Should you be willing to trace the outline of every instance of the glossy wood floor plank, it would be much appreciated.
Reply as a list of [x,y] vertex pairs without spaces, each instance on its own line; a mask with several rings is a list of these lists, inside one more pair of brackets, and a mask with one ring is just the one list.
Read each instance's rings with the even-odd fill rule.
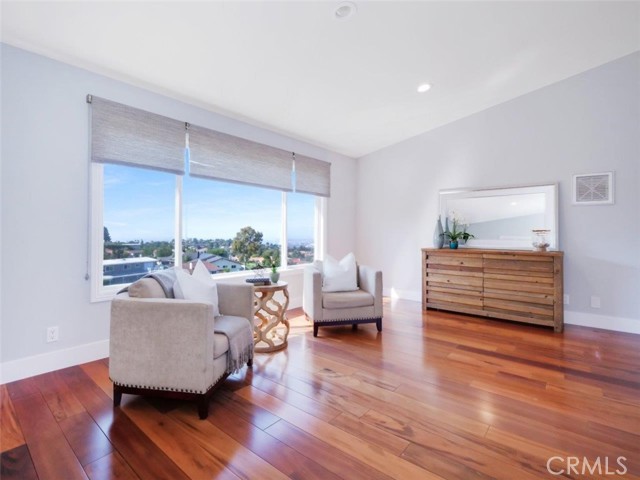
[[[425,425],[411,420],[399,421],[382,413],[371,410],[362,420],[384,430],[395,433],[410,442],[409,446],[403,451],[402,456],[437,472],[444,477],[449,476],[451,466],[456,470],[472,476],[486,476],[498,478],[512,478],[531,479],[536,477],[540,472],[532,472],[528,461],[523,461],[512,456],[505,456],[503,448],[497,444],[484,441],[479,442],[477,437],[462,431],[455,433],[434,425]],[[465,456],[458,455],[459,451],[465,451]],[[432,459],[437,459],[437,463],[432,463]],[[533,462],[539,465],[544,462]]]
[[328,422],[340,415],[341,411],[333,407],[290,389],[276,382],[270,380],[266,378],[256,376],[252,382],[253,386],[281,400],[289,405],[292,405],[326,422]]
[[14,408],[7,389],[5,385],[0,385],[0,451],[4,451],[11,450],[24,444],[25,442],[15,414]]
[[323,370],[317,374],[324,380],[323,387],[332,390],[334,385],[340,388],[334,392],[342,392],[346,395],[353,395],[353,400],[367,407],[396,412],[401,416],[409,416],[422,419],[426,422],[432,422],[466,430],[479,436],[484,436],[489,426],[481,421],[476,421],[435,406],[429,402],[425,403],[401,395],[362,381],[349,375],[342,375],[334,371]]
[[210,407],[210,414],[215,413],[218,405],[226,409],[219,411],[224,412],[219,415],[215,415],[216,419],[227,414],[232,414],[235,418],[253,425],[259,429],[264,430],[278,421],[281,418],[272,414],[266,410],[260,408],[243,399],[233,395],[229,391],[221,390],[219,395],[215,395],[212,403]]
[[[551,425],[557,429],[590,438],[595,430],[600,430],[605,437],[608,444],[615,445],[622,449],[630,449],[635,452],[640,446],[640,434],[630,434],[610,426],[605,426],[595,422],[588,422],[574,418],[576,411],[572,409],[561,411],[553,411],[528,402],[500,396],[471,388],[467,385],[459,385],[449,382],[445,384],[435,385],[429,383],[419,384],[408,382],[397,390],[404,395],[417,399],[428,397],[435,402],[447,401],[451,409],[474,418],[490,419],[493,426],[501,421],[511,421],[517,424],[521,422],[527,424],[532,422],[542,425]],[[475,406],[481,401],[484,409],[480,410]]]
[[85,471],[91,480],[138,480],[139,478],[131,468],[117,452],[113,452],[85,466]]
[[111,453],[113,448],[107,437],[85,410],[83,412],[61,420],[59,424],[66,438],[76,455],[81,464],[85,466]]
[[61,375],[96,423],[122,457],[141,479],[187,479],[187,475],[148,438],[135,423],[131,421],[121,409],[114,409],[111,400],[99,386],[92,381],[80,367],[73,367],[59,371]]
[[340,415],[329,422],[332,425],[356,437],[364,440],[371,444],[377,445],[394,454],[400,456],[405,450],[409,446],[410,442],[399,436],[394,432],[390,433],[385,430],[364,422],[359,418],[346,412]]
[[0,477],[4,480],[37,480],[38,478],[27,445],[21,445],[10,450],[3,451],[0,457]]
[[174,417],[185,433],[189,432],[192,438],[204,449],[224,463],[228,469],[240,478],[251,478],[259,473],[260,477],[266,479],[280,479],[287,478],[285,474],[273,466],[267,461],[230,437],[213,423],[201,420],[194,414],[192,409],[183,408],[170,413]]
[[[224,455],[217,452],[211,452],[207,449],[192,435],[185,435],[179,420],[168,418],[142,399],[135,399],[122,408],[125,413],[150,439],[155,444],[190,478],[195,479],[202,479],[212,477],[231,478],[235,477],[225,468],[228,462]],[[191,408],[190,414],[194,413]],[[180,441],[175,440],[180,437]]]
[[17,399],[26,396],[34,394],[39,392],[39,390],[35,378],[36,377],[26,378],[26,379],[14,382],[11,382],[5,385],[11,399]]
[[[357,402],[343,392],[335,393],[326,388],[320,376],[320,372],[326,373],[334,371],[329,367],[345,368],[345,366],[319,357],[311,357],[302,361],[295,367],[288,368],[286,376],[272,374],[268,372],[256,372],[256,376],[268,378],[290,389],[333,407],[340,412],[346,412],[359,417],[365,413],[371,407]],[[346,371],[356,375],[357,370],[346,366]]]
[[346,451],[353,457],[365,464],[370,465],[379,471],[393,478],[401,479],[422,477],[423,478],[440,478],[418,468],[413,464],[405,461],[389,452],[322,421],[311,415],[268,394],[254,387],[246,387],[236,392],[236,394],[270,411],[303,431],[311,433],[316,437],[342,451]]
[[18,397],[14,401],[14,405],[18,419],[33,461],[38,477],[45,478],[86,479],[87,477],[78,459],[66,439],[60,427],[41,394],[39,392],[31,395]]
[[[374,326],[322,328],[316,339],[299,309],[289,312],[291,331],[287,350],[255,356],[254,367],[230,376],[212,398],[208,420],[200,421],[192,403],[124,395],[121,408],[113,409],[107,359],[0,386],[0,438],[2,478],[56,478],[124,479],[201,478],[388,479],[392,478],[501,479],[555,478],[546,469],[548,458],[573,456],[593,462],[598,458],[613,465],[623,455],[628,471],[624,479],[640,479],[640,336],[567,325],[563,335],[548,329],[434,311],[422,312],[419,303],[385,300],[384,332],[378,333]],[[574,478],[613,478],[598,471],[592,475],[570,475]]]
[[[301,453],[244,419],[233,410],[226,407],[239,402],[237,398],[229,399],[224,404],[217,401],[221,398],[228,398],[223,395],[218,395],[212,405],[209,421],[235,440],[248,448],[253,452],[269,462],[273,466],[291,478],[329,480],[340,478],[315,460],[314,452],[310,450]],[[274,423],[271,423],[264,428],[270,427]]]
[[304,431],[285,421],[281,420],[267,429],[267,433],[301,453],[309,455],[317,462],[337,476],[345,479],[349,478],[367,480],[390,480],[389,476],[354,457],[348,452],[327,443],[313,435]]
[[33,377],[33,379],[51,411],[58,422],[59,421],[71,417],[77,414],[85,412],[84,408],[57,372],[51,372],[49,373]]

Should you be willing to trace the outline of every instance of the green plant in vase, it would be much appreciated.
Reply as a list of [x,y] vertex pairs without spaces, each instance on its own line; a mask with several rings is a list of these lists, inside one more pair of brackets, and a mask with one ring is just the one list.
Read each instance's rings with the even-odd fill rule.
[[462,235],[461,240],[463,244],[466,244],[467,241],[472,238],[475,238],[475,236],[466,231],[467,225],[463,225],[463,231]]
[[463,218],[458,215],[455,211],[451,211],[449,217],[451,219],[452,227],[451,229],[446,235],[449,241],[449,245],[452,250],[458,248],[459,243],[465,244],[470,238],[474,238],[474,235],[468,232],[467,231],[467,225]]
[[273,284],[274,283],[278,283],[280,274],[277,270],[278,266],[275,260],[271,259],[273,258],[269,256],[265,258],[265,262],[267,266],[271,269],[270,278]]

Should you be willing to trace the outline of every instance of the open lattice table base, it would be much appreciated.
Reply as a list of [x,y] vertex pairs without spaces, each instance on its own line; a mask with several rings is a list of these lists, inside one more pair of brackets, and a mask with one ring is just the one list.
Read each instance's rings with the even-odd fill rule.
[[[288,283],[284,282],[279,282],[276,284],[255,287],[254,318],[254,351],[260,353],[272,352],[286,348],[290,326],[286,314],[289,303]],[[284,300],[280,301],[274,297],[277,292],[282,292]]]

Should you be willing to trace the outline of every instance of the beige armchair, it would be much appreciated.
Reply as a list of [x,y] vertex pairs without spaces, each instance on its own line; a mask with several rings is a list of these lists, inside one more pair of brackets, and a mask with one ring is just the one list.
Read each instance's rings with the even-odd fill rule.
[[314,262],[313,266],[306,267],[304,275],[303,296],[303,309],[308,320],[313,321],[313,335],[317,337],[319,327],[343,325],[352,325],[355,330],[358,324],[375,322],[378,332],[382,332],[382,319],[383,315],[382,300],[382,272],[363,265],[358,266],[358,290],[345,292],[322,292],[322,262]]
[[[129,287],[130,291],[119,293],[112,302],[111,309],[109,374],[114,386],[114,406],[120,406],[122,393],[160,396],[197,401],[199,417],[203,419],[207,417],[209,400],[215,389],[232,373],[229,367],[230,341],[226,335],[215,332],[215,324],[225,318],[232,322],[248,322],[252,333],[254,293],[252,285],[217,283],[218,303],[221,316],[214,318],[211,303],[168,298],[153,278],[144,278]],[[251,367],[253,355],[253,333],[241,361]]]

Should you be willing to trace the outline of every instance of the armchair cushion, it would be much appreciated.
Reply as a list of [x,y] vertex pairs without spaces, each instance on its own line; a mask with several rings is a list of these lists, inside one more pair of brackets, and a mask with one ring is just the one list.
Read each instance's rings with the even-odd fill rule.
[[323,308],[328,309],[339,309],[363,307],[374,305],[374,297],[369,293],[362,290],[356,290],[356,291],[328,293],[324,293],[322,297]]
[[322,292],[335,292],[354,291],[358,289],[357,280],[357,266],[355,257],[353,253],[349,253],[339,261],[328,255],[323,263],[323,281]]
[[229,349],[229,341],[227,336],[221,333],[215,333],[213,338],[214,342],[214,358],[217,358],[222,355],[227,353]]

